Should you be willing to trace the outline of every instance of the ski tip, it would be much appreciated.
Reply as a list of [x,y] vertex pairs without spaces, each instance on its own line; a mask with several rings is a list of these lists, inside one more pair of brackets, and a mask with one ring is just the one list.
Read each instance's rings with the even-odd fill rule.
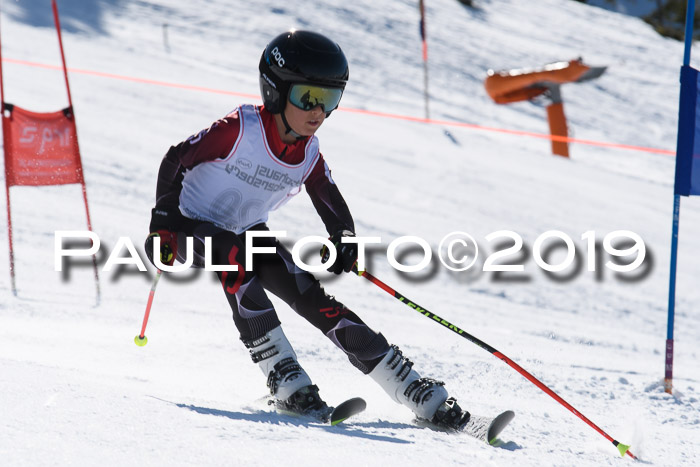
[[335,410],[338,410],[347,407],[352,407],[356,411],[362,411],[366,409],[367,405],[364,399],[359,397],[355,397],[347,400],[338,405]]
[[348,417],[346,417],[344,418],[332,419],[330,422],[331,426],[335,426],[345,421]]
[[495,417],[490,426],[487,435],[487,441],[490,445],[494,445],[500,432],[512,421],[515,415],[513,411],[507,410]]
[[358,414],[366,409],[366,402],[363,398],[356,397],[347,400],[338,405],[331,414],[330,418],[330,422],[332,426],[338,425],[347,419]]

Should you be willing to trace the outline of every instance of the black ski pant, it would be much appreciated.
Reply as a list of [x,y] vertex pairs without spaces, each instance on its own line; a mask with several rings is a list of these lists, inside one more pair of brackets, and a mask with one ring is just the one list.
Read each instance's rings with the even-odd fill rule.
[[[185,261],[185,236],[194,237],[195,267],[204,267],[204,238],[211,237],[212,248],[211,257],[213,265],[238,265],[238,272],[216,271],[232,310],[234,322],[244,342],[258,338],[280,325],[279,318],[266,292],[270,292],[284,301],[297,313],[317,328],[347,355],[351,363],[365,374],[369,373],[388,352],[390,347],[383,335],[372,330],[353,312],[332,296],[327,294],[317,279],[311,274],[301,269],[293,262],[291,253],[274,237],[256,237],[253,242],[254,247],[275,247],[275,253],[254,253],[252,271],[246,271],[245,257],[246,233],[238,235],[207,222],[187,219],[179,235],[178,260]],[[265,224],[258,224],[247,231],[269,231]]]

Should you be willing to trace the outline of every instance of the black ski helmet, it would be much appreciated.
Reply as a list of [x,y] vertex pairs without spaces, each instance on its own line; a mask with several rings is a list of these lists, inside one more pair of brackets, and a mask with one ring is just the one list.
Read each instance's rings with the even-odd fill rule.
[[[338,44],[319,33],[301,30],[291,30],[277,36],[267,45],[262,54],[259,65],[260,75],[260,88],[264,106],[270,112],[274,114],[282,113],[284,109],[291,84],[306,83],[320,86],[344,89],[349,76],[349,70],[346,58]],[[327,112],[327,117],[332,112]]]

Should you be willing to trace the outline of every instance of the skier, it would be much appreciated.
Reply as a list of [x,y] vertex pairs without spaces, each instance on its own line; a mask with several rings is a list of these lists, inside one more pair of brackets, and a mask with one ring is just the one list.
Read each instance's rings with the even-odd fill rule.
[[[289,251],[274,237],[257,237],[255,247],[275,247],[276,254],[254,254],[252,271],[246,271],[245,253],[246,237],[249,233],[269,230],[266,224],[269,212],[279,207],[300,191],[303,184],[337,251],[337,259],[328,269],[336,274],[351,271],[356,264],[357,244],[340,242],[342,238],[356,236],[353,219],[320,151],[316,131],[338,106],[349,76],[347,60],[339,46],[321,34],[292,29],[276,37],[265,47],[259,65],[263,106],[242,105],[206,129],[169,149],[159,168],[156,198],[145,248],[150,260],[158,253],[163,264],[172,265],[176,258],[185,262],[185,237],[194,237],[194,265],[202,268],[205,237],[211,237],[211,265],[239,265],[238,272],[217,272],[233,313],[233,319],[243,342],[267,379],[267,385],[278,407],[324,419],[331,410],[319,395],[319,391],[301,365],[283,331],[277,314],[265,291],[272,292],[317,328],[347,355],[353,365],[378,383],[392,399],[412,410],[418,418],[447,429],[461,430],[471,417],[447,392],[443,382],[422,376],[396,345],[390,345],[382,334],[371,329],[353,312],[325,291],[314,276],[296,266]],[[160,238],[160,252],[153,251],[155,236]]]

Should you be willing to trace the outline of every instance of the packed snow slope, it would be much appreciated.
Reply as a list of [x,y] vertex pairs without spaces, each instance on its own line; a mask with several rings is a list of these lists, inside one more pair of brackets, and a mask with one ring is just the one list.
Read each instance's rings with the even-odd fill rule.
[[[405,351],[423,374],[439,378],[470,412],[487,416],[511,408],[517,415],[494,448],[465,437],[417,427],[410,412],[392,402],[369,378],[357,372],[333,344],[278,299],[274,304],[302,363],[330,404],[357,395],[368,400],[368,410],[343,427],[331,428],[272,413],[259,399],[266,394],[265,379],[240,342],[215,275],[196,271],[166,276],[158,286],[147,330],[148,346],[135,346],[155,269],[140,273],[134,263],[101,270],[121,236],[130,238],[143,256],[159,163],[168,147],[203,129],[241,103],[259,103],[257,65],[263,47],[275,35],[292,27],[318,30],[339,42],[349,59],[351,78],[340,107],[318,131],[323,153],[355,217],[358,235],[383,238],[369,270],[407,297],[481,339],[513,359],[650,465],[671,466],[698,464],[700,316],[700,201],[684,198],[681,211],[675,339],[674,396],[662,391],[675,160],[670,154],[574,143],[570,160],[550,155],[549,140],[482,129],[493,128],[547,134],[543,102],[496,106],[482,89],[487,70],[532,67],[581,56],[587,64],[609,67],[598,81],[563,86],[569,126],[575,138],[674,151],[682,44],[658,36],[641,20],[572,1],[479,0],[471,10],[452,0],[427,1],[431,118],[481,127],[425,123],[376,114],[423,117],[423,73],[416,1],[243,2],[218,0],[95,1],[60,0],[64,42],[94,231],[99,235],[101,302],[98,307],[90,259],[72,258],[64,273],[54,271],[54,231],[86,229],[79,186],[11,188],[18,296],[12,295],[6,248],[0,248],[0,432],[0,464],[10,466],[72,465],[139,466],[248,465],[486,465],[509,466],[627,465],[610,442],[497,358],[408,308],[360,277],[324,278],[325,288]],[[1,5],[5,99],[34,111],[55,111],[67,105],[58,49],[48,0],[5,1]],[[383,250],[400,236],[420,236],[436,251],[442,238],[455,230],[470,233],[481,247],[477,264],[466,272],[452,273],[434,257],[426,271],[401,275],[391,267]],[[537,237],[555,229],[574,239],[577,265],[548,277],[533,259]],[[635,232],[648,251],[644,264],[632,273],[616,273],[604,264],[611,259],[601,245],[606,235],[619,229]],[[289,242],[326,231],[303,193],[268,221],[272,230],[286,230]],[[484,261],[508,239],[485,237],[505,229],[522,236],[524,249],[497,262],[525,265],[520,273],[483,272]],[[588,271],[588,231],[600,256],[594,272]],[[422,256],[414,251],[402,256],[405,264],[416,264]],[[562,247],[547,258],[554,265],[565,259]],[[2,225],[0,243],[7,243],[7,229]]]

